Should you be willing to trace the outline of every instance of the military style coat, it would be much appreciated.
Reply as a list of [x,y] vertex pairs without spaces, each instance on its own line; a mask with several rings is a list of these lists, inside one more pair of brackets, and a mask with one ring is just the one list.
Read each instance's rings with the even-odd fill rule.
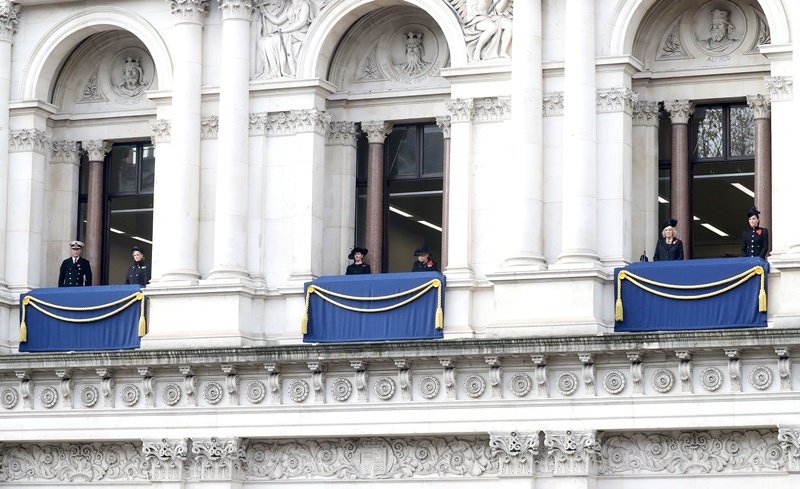
[[84,258],[80,257],[75,262],[72,257],[64,260],[61,265],[58,282],[58,287],[85,286],[92,286],[92,274],[90,262]]
[[346,275],[369,274],[371,274],[371,268],[369,264],[363,263],[359,264],[353,263],[347,267],[346,271]]
[[148,284],[151,278],[151,269],[144,261],[134,262],[128,270],[125,283],[126,284],[137,284],[144,287]]
[[765,258],[769,250],[769,236],[768,229],[757,226],[744,231],[742,241],[742,256],[747,257],[757,256],[763,258]]

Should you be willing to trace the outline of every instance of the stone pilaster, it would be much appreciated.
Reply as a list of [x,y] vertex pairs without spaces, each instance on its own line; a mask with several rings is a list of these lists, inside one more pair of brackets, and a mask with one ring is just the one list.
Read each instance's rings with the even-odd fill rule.
[[633,105],[632,116],[632,137],[633,141],[631,198],[632,202],[632,223],[631,232],[633,260],[641,253],[651,256],[659,236],[658,209],[658,147],[659,103],[650,101],[638,101]]
[[444,101],[450,117],[450,161],[459,161],[459,165],[450,165],[448,179],[448,220],[443,227],[447,228],[448,238],[448,263],[447,267],[448,285],[456,285],[460,282],[471,283],[474,279],[471,261],[471,244],[473,240],[471,232],[471,176],[473,169],[472,159],[474,103],[472,99],[452,99]]
[[[450,175],[451,129],[451,118],[448,114],[447,116],[436,116],[436,125],[441,129],[443,137],[443,181],[442,204],[442,223],[447,224],[449,217],[449,183]],[[440,270],[444,271],[447,267],[448,261],[449,231],[449,226],[444,225],[442,233],[441,253],[440,262]]]
[[[9,152],[9,125],[10,115],[9,110],[11,66],[11,55],[12,39],[19,21],[21,8],[18,4],[5,0],[0,0],[0,202],[7,202],[8,194]],[[6,249],[7,213],[4,209],[0,214],[0,249]],[[0,255],[0,287],[6,286],[5,273],[5,257]]]

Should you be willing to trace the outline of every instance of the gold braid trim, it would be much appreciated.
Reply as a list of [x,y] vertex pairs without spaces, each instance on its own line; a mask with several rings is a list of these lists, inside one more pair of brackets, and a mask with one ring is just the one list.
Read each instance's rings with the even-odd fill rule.
[[[634,285],[652,294],[662,297],[679,300],[691,300],[704,299],[725,293],[737,287],[756,275],[760,275],[759,308],[759,312],[766,312],[765,272],[762,266],[757,266],[729,278],[706,284],[686,285],[666,284],[635,275],[629,271],[621,271],[617,278],[617,298],[615,306],[615,321],[623,321],[622,296],[622,280],[627,279]],[[644,285],[642,283],[670,289],[689,290],[695,290],[727,284],[733,282],[734,283],[715,291],[702,294],[690,295],[677,295],[659,291]]]
[[[301,323],[301,330],[302,334],[307,334],[308,314],[311,294],[317,294],[320,298],[333,305],[352,312],[369,313],[385,312],[391,310],[396,309],[416,300],[422,296],[432,288],[437,288],[437,307],[435,319],[436,329],[442,329],[443,325],[443,312],[441,304],[442,300],[441,281],[437,278],[408,290],[389,295],[373,297],[365,296],[351,296],[327,290],[317,286],[311,285],[307,288],[304,314]],[[368,309],[355,307],[346,305],[334,300],[330,296],[342,299],[364,301],[373,301],[386,300],[405,296],[413,293],[417,294],[396,304],[380,308]]]
[[[31,306],[43,314],[54,319],[61,321],[75,323],[88,323],[102,320],[115,315],[121,312],[136,302],[140,302],[140,315],[138,329],[138,334],[141,338],[146,333],[145,310],[145,297],[140,291],[130,295],[109,303],[94,306],[78,307],[64,306],[53,304],[31,296],[27,296],[23,299],[22,306],[22,320],[20,324],[20,342],[27,342],[26,310],[27,306]],[[92,311],[115,306],[121,304],[126,301],[128,302],[114,310],[102,315],[89,318],[80,318],[80,319],[64,317],[47,311],[44,307],[52,308],[57,310],[70,311]]]

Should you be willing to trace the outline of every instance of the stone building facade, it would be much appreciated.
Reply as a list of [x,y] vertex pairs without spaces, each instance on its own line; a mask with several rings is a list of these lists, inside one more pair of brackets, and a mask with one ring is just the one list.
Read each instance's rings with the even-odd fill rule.
[[[800,4],[789,0],[124,0],[112,2],[0,1],[0,484],[4,487],[322,487],[333,483],[403,487],[618,488],[622,487],[795,488],[800,484],[800,379],[791,364],[800,346],[800,236],[795,149],[794,40],[800,38]],[[752,204],[771,233],[768,328],[614,334],[613,270],[653,251],[664,216],[677,218],[688,257],[733,255]],[[147,333],[137,351],[19,354],[19,294],[54,285],[70,239],[83,239],[100,284],[112,284],[129,253],[115,224],[133,215],[153,266]],[[373,272],[396,272],[419,243],[433,247],[448,281],[444,340],[333,344],[302,344],[303,284],[319,276],[342,274],[352,245],[368,247]],[[400,201],[438,218],[424,233],[394,219]],[[417,136],[419,161],[399,150]],[[425,167],[431,149],[435,168]]]

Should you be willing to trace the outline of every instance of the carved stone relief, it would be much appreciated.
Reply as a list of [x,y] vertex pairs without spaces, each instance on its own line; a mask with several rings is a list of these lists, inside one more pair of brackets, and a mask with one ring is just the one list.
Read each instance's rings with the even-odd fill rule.
[[747,31],[747,27],[744,12],[736,5],[731,2],[719,1],[705,5],[695,13],[692,23],[694,35],[692,39],[695,45],[705,54],[709,56],[724,56],[730,54],[741,45],[743,38]]
[[463,25],[468,54],[470,61],[478,61],[497,58],[510,58],[513,26],[513,0],[448,0],[451,5],[457,12]]
[[151,85],[153,81],[155,68],[152,59],[144,50],[137,48],[128,48],[121,52],[113,59],[110,69],[110,79],[112,89],[117,96],[116,102],[127,105],[136,104],[142,100],[145,92]]
[[11,40],[18,24],[21,10],[21,5],[6,0],[2,0],[0,3],[0,39],[5,40]]
[[89,77],[84,86],[81,97],[76,101],[79,103],[102,102],[109,100],[105,95],[98,81],[99,72],[96,69]]
[[9,141],[8,152],[21,152],[32,151],[37,153],[44,154],[50,149],[51,141],[50,135],[42,131],[35,129],[23,129],[25,130],[9,131]]
[[354,76],[354,82],[363,83],[389,80],[407,85],[419,84],[432,77],[439,75],[443,64],[446,60],[446,51],[440,45],[440,41],[432,30],[423,24],[406,24],[393,32],[385,34],[363,55]]
[[693,58],[688,52],[682,37],[681,28],[682,17],[678,17],[670,26],[659,44],[660,48],[658,59],[680,59]]

